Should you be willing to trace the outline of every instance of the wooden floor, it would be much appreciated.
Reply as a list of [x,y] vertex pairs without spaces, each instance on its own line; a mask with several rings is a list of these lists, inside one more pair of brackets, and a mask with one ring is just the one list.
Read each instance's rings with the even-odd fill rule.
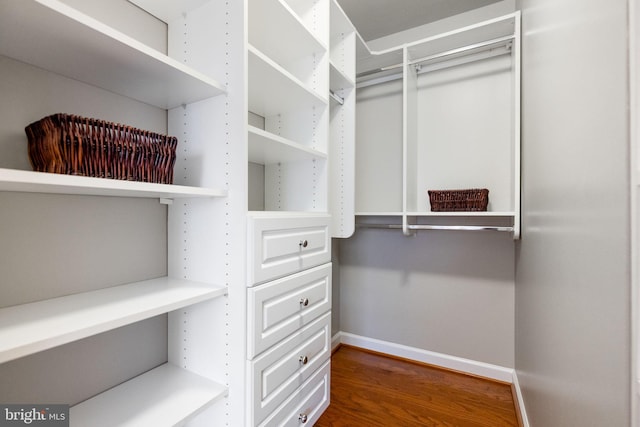
[[314,426],[318,427],[339,426],[406,426],[489,427],[518,426],[510,385],[474,377],[408,361],[391,358],[342,345],[332,356],[331,385],[331,405]]

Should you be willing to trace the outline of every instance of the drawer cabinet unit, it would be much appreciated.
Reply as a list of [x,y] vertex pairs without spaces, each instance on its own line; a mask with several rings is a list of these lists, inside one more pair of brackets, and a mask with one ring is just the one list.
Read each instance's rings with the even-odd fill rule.
[[326,313],[318,319],[277,345],[273,347],[250,363],[250,370],[254,386],[252,390],[254,425],[257,425],[298,389],[299,385],[307,379],[329,359],[331,342],[330,332],[330,313]]
[[251,212],[248,219],[247,342],[247,369],[251,390],[248,394],[249,425],[302,425],[319,416],[328,405],[329,399],[328,391],[331,344],[331,277],[329,215],[324,213],[292,212]]
[[248,310],[250,317],[248,324],[248,351],[249,357],[254,357],[294,332],[302,326],[306,325],[331,308],[331,264],[326,264],[270,282],[264,285],[248,289]]
[[249,214],[248,229],[249,248],[248,257],[248,285],[250,286],[310,268],[330,261],[330,239],[329,228],[330,216],[326,214],[303,213],[287,214],[279,213],[253,212]]

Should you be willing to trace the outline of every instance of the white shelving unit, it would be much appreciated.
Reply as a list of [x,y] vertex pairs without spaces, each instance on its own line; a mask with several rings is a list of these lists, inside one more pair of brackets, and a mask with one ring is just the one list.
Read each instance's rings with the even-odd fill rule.
[[[99,104],[107,97],[111,110],[124,104],[144,121],[166,116],[166,132],[179,138],[173,185],[133,182],[33,172],[23,166],[0,168],[0,192],[27,193],[26,200],[37,208],[53,201],[68,207],[118,202],[137,223],[136,213],[149,208],[162,223],[166,212],[167,257],[156,264],[166,268],[166,276],[125,283],[81,282],[81,291],[68,294],[52,289],[53,298],[0,308],[0,364],[6,366],[28,356],[111,331],[136,323],[147,325],[153,316],[167,315],[167,362],[147,372],[82,396],[86,399],[71,408],[71,425],[222,425],[254,425],[247,364],[260,355],[247,353],[247,324],[256,314],[247,310],[248,289],[257,291],[269,284],[277,292],[282,281],[302,294],[321,271],[322,290],[307,295],[309,307],[288,295],[286,311],[292,326],[300,314],[307,322],[324,316],[324,329],[329,332],[331,291],[330,236],[331,210],[338,210],[349,219],[349,179],[353,132],[352,117],[355,101],[355,34],[342,12],[328,0],[250,0],[242,3],[219,0],[128,0],[123,9],[166,23],[167,55],[58,0],[0,0],[0,54],[12,68],[6,71],[12,78],[25,69],[44,87],[62,81],[88,97],[76,105]],[[315,353],[305,383],[288,389],[261,419],[298,419],[290,411],[309,407],[309,421],[316,420],[328,404],[330,336],[326,332],[321,351]],[[248,283],[247,254],[264,235],[247,237],[249,222],[272,233],[267,248],[283,246],[289,269],[260,283]],[[265,212],[249,212],[247,198],[249,161],[264,167]],[[0,133],[2,149],[22,149],[15,127]],[[279,343],[307,339],[303,330],[292,330],[266,351],[274,352]],[[265,126],[248,126],[248,111],[259,116]],[[331,163],[342,171],[341,181],[329,181]],[[330,186],[340,186],[341,201],[330,200]],[[150,227],[141,239],[162,244],[165,236],[155,240]],[[25,98],[20,106],[38,112],[34,103]],[[159,199],[164,206],[150,206],[152,202],[130,199]],[[84,244],[96,237],[89,233],[78,237]],[[127,259],[112,268],[128,271]],[[349,225],[345,222],[338,233],[349,235]],[[13,298],[21,293],[8,289]],[[331,19],[339,26],[330,30]]]
[[[401,154],[402,188],[376,187],[374,176],[370,181],[360,180],[363,185],[361,199],[368,204],[357,209],[359,216],[402,216],[402,231],[408,235],[418,230],[439,229],[509,231],[516,240],[520,234],[520,16],[519,12],[416,41],[381,52],[371,52],[371,57],[360,60],[362,88],[382,83],[391,85],[401,78],[402,88],[402,146],[396,141],[381,141],[378,151],[391,160]],[[465,189],[466,188],[489,188],[489,207],[487,212],[431,212],[427,190]],[[401,211],[396,211],[387,200],[395,200],[400,193],[402,197]],[[379,162],[382,157],[364,153],[367,157]],[[370,206],[385,206],[378,214]],[[384,173],[395,174],[396,170],[391,168]],[[375,173],[365,166],[365,173]]]
[[[201,168],[190,168],[190,150],[197,150],[200,160],[224,144],[224,130],[212,134],[206,126],[192,124],[189,139],[181,132],[176,177],[177,185],[154,184],[31,172],[22,170],[0,169],[0,191],[63,195],[157,198],[169,205],[169,276],[100,289],[0,309],[0,364],[162,314],[169,314],[169,362],[71,408],[71,425],[97,425],[98,420],[106,425],[178,425],[205,411],[204,419],[225,423],[225,418],[211,415],[227,411],[228,407],[242,406],[244,401],[213,405],[226,398],[228,389],[235,388],[234,376],[243,384],[242,374],[233,374],[234,365],[217,357],[228,349],[234,339],[243,342],[243,330],[238,331],[240,338],[229,337],[229,327],[237,327],[224,308],[229,306],[230,282],[237,281],[233,271],[216,270],[217,265],[208,259],[217,252],[230,252],[229,239],[215,239],[217,247],[190,245],[190,253],[177,255],[176,235],[185,243],[190,235],[182,230],[187,224],[185,217],[175,220],[187,205],[191,216],[208,216],[207,221],[188,221],[190,232],[207,237],[229,234],[222,222],[211,222],[239,206],[229,196],[230,183],[207,172],[223,162],[222,158]],[[19,61],[79,82],[170,111],[169,115],[206,108],[213,119],[224,120],[224,111],[217,106],[226,104],[226,82],[220,84],[214,76],[224,76],[224,71],[209,69],[196,61],[197,70],[186,65],[184,59],[162,54],[113,28],[56,0],[0,1],[0,55]],[[153,2],[154,14],[176,14],[183,20],[184,5],[198,10],[198,16],[208,19],[219,5],[211,1]],[[203,342],[220,344],[215,351],[202,352],[198,357],[216,356],[203,364],[183,356],[185,351],[197,352]],[[216,22],[208,21],[210,31],[221,33],[227,29]],[[201,339],[187,344],[177,328]],[[212,53],[218,63],[224,63],[225,54],[218,51]],[[199,140],[194,136],[199,126],[206,135]],[[243,354],[243,346],[235,346],[231,353]],[[191,270],[175,266],[186,262],[192,266]],[[190,325],[185,327],[184,316],[192,316]],[[244,300],[239,297],[233,302],[242,308]],[[242,33],[242,25],[236,25],[234,31]],[[233,416],[243,413],[234,410]]]
[[[278,302],[262,301],[269,306],[252,303],[247,313],[248,336],[247,340],[248,392],[248,425],[294,425],[303,414],[312,425],[328,405],[328,396],[311,392],[301,383],[309,377],[313,387],[328,383],[319,370],[330,358],[328,325],[324,324],[323,334],[314,342],[318,348],[307,343],[309,330],[303,326],[304,322],[322,317],[330,319],[330,254],[329,211],[333,209],[329,200],[329,165],[334,159],[335,142],[330,140],[329,123],[333,101],[330,95],[330,7],[329,0],[248,0],[247,70],[248,74],[248,111],[260,119],[264,126],[247,126],[248,142],[248,161],[263,167],[262,181],[250,182],[251,188],[263,187],[264,210],[248,212],[247,292],[250,297],[267,293],[278,294]],[[292,325],[265,346],[258,346],[264,322],[270,330],[272,321]],[[291,406],[301,406],[298,413],[290,414]],[[321,293],[316,289],[319,282],[325,283]],[[320,334],[319,326],[313,325],[313,334]]]
[[269,0],[270,1],[249,1],[247,54],[248,58],[248,111],[263,119],[264,130],[252,126],[248,128],[249,149],[248,160],[264,167],[264,183],[252,184],[264,188],[264,209],[268,211],[307,211],[328,212],[327,192],[328,188],[329,59],[328,48],[328,34],[329,12],[324,2]]

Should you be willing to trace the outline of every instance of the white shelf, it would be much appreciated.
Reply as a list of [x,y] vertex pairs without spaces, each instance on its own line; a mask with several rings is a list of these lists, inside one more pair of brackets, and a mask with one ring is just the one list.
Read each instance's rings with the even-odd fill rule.
[[159,184],[100,178],[96,178],[48,173],[8,169],[0,169],[0,191],[28,192],[62,194],[108,196],[150,198],[201,198],[224,197],[228,196],[226,190],[163,184]]
[[177,367],[171,364],[165,364],[126,382],[95,397],[70,408],[70,425],[75,427],[90,426],[94,427],[129,426],[171,426],[180,425],[227,394],[226,387]]
[[[498,212],[483,211],[461,212],[430,212],[406,212],[406,216],[427,217],[512,217],[516,214],[512,211]],[[384,212],[375,212],[371,211],[369,212],[356,212],[356,216],[402,216],[403,212],[394,212],[390,211]]]
[[355,215],[358,216],[397,216],[401,217],[403,215],[402,212],[389,211],[387,212],[356,212]]
[[249,110],[264,117],[271,116],[295,110],[296,111],[315,107],[319,108],[328,106],[328,99],[319,95],[307,87],[290,73],[252,46],[248,46],[249,93]]
[[355,82],[343,73],[344,72],[337,67],[335,65],[332,61],[330,64],[330,88],[335,91],[347,88],[351,88],[355,87]]
[[168,109],[221,94],[225,91],[218,82],[147,46],[56,0],[22,0],[18,1],[4,1],[0,3],[0,54],[10,57],[88,84],[162,108]]
[[327,155],[319,151],[315,150],[281,137],[252,126],[248,126],[248,149],[249,161],[261,164],[269,164],[283,162],[290,162],[313,159],[326,159]]
[[164,277],[123,285],[0,309],[0,363],[18,358],[110,330],[186,306],[225,295],[227,288]]
[[250,0],[249,5],[248,17],[249,25],[249,43],[275,61],[287,68],[287,65],[299,62],[301,58],[311,58],[315,55],[322,55],[327,51],[327,47],[310,32],[291,8],[281,0]]
[[435,212],[428,211],[424,212],[407,212],[406,215],[408,216],[425,217],[514,217],[515,212],[511,211],[497,212],[488,211],[454,212]]

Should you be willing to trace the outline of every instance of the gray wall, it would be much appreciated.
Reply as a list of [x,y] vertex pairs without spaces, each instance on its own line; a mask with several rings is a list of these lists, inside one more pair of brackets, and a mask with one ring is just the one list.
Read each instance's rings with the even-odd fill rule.
[[352,238],[342,241],[340,247],[340,325],[342,331],[390,342],[507,367],[514,367],[514,242],[507,233],[424,232],[412,237],[405,237],[399,230],[358,229]]
[[630,344],[629,171],[627,49],[627,0],[523,0],[523,226],[523,235],[516,262],[516,368],[530,422],[533,427],[627,426],[630,420]]

